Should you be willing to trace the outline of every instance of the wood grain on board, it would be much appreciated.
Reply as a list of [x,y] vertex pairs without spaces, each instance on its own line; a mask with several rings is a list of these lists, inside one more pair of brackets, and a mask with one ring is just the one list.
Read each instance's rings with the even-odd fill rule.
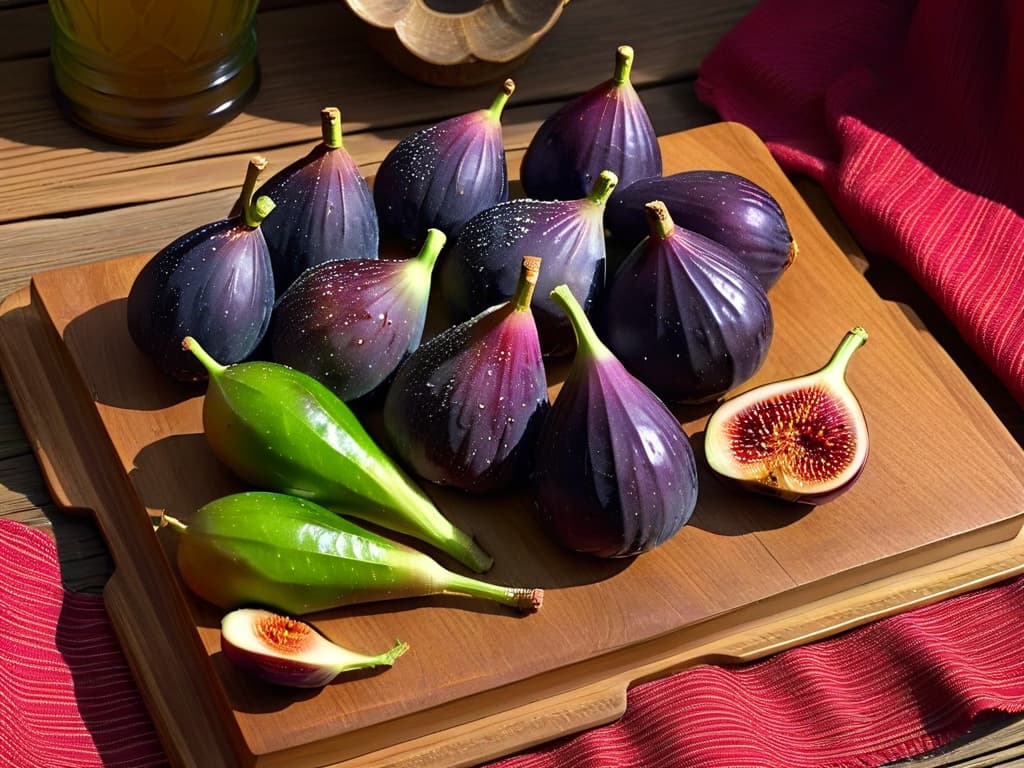
[[[314,765],[332,761],[367,766],[443,730],[488,722],[487,737],[459,759],[480,759],[613,718],[620,712],[627,684],[683,663],[679,649],[705,646],[704,628],[727,638],[745,622],[799,614],[804,608],[874,580],[887,580],[979,548],[1008,546],[1020,528],[1024,502],[1024,454],[955,367],[900,314],[880,300],[828,236],[752,132],[733,124],[718,124],[663,138],[666,172],[700,167],[738,171],[764,186],[781,202],[802,253],[771,293],[777,331],[766,365],[749,385],[802,373],[822,365],[847,329],[864,324],[872,337],[852,361],[848,378],[867,414],[872,443],[868,466],[851,492],[812,511],[748,495],[715,482],[702,467],[699,508],[690,524],[661,548],[638,558],[608,562],[564,553],[542,536],[525,496],[478,500],[428,488],[443,510],[496,555],[491,580],[547,589],[543,610],[527,618],[461,598],[438,598],[354,607],[313,617],[320,630],[360,650],[387,647],[395,636],[408,640],[413,649],[386,673],[352,679],[305,696],[275,693],[235,673],[219,655],[218,612],[189,596],[174,576],[172,532],[152,533],[148,513],[170,512],[185,520],[203,502],[240,487],[213,459],[201,433],[201,390],[161,379],[130,343],[124,324],[124,297],[145,255],[38,274],[22,321],[45,331],[41,356],[67,375],[49,377],[51,391],[14,380],[15,403],[28,408],[27,428],[41,447],[41,463],[57,502],[94,509],[118,566],[107,597],[112,616],[171,750],[190,755],[195,687],[206,692],[205,715],[224,726],[208,749],[262,765]],[[878,615],[878,600],[812,630],[791,620],[719,651],[739,661]],[[54,399],[75,402],[63,436],[39,421]],[[22,370],[6,314],[2,348],[5,372]],[[700,456],[701,429],[708,410],[679,412]],[[175,671],[161,663],[168,636],[185,650]],[[524,727],[519,708],[532,701],[534,722]],[[906,595],[890,589],[891,602],[906,605]],[[161,616],[153,625],[137,618]]]

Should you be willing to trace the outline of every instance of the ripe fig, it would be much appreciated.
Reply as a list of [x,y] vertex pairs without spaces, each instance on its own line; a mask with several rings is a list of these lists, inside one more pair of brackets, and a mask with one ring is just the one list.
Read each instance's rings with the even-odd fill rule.
[[398,455],[419,475],[435,483],[455,486],[468,491],[493,491],[524,477],[528,462],[532,457],[538,430],[548,407],[547,384],[537,331],[530,309],[540,258],[525,258],[518,287],[513,298],[435,336],[416,350],[402,365],[388,393],[384,408],[385,426]]
[[530,143],[522,162],[521,179],[526,195],[533,198],[572,200],[586,195],[602,170],[611,170],[623,185],[662,173],[662,157],[656,134],[641,100],[629,79],[635,52],[630,46],[624,45],[617,48],[615,70],[612,78],[566,104],[542,123]]
[[245,482],[267,489],[299,496],[431,544],[475,571],[487,571],[494,561],[468,534],[454,526],[422,491],[373,440],[347,405],[317,380],[300,371],[273,362],[255,361],[225,366],[211,358],[193,338],[186,338],[184,344],[208,370],[209,383],[203,404],[203,426],[208,443],[219,460]]
[[199,597],[227,611],[250,605],[262,605],[293,615],[302,615],[354,604],[444,594],[478,597],[517,609],[521,614],[535,612],[543,601],[543,590],[499,586],[447,570],[428,555],[367,530],[309,500],[285,494],[262,492],[242,492],[215,499],[196,511],[187,524],[165,514],[164,519],[179,535],[176,560],[183,582]]
[[714,399],[750,378],[760,368],[768,352],[773,333],[773,317],[766,293],[751,271],[719,243],[675,225],[662,202],[653,201],[645,206],[652,232],[629,255],[610,281],[603,313],[607,344],[629,371],[667,401],[693,403]]
[[851,356],[868,338],[864,328],[856,327],[847,333],[827,364],[819,370],[799,377],[760,386],[723,403],[710,417],[705,434],[705,453],[710,467],[720,476],[737,482],[748,489],[790,501],[817,504],[833,499],[850,488],[864,468],[869,446],[867,427],[861,406],[845,381],[845,373]]
[[466,222],[478,212],[508,199],[507,167],[500,119],[505,104],[515,88],[513,80],[506,80],[491,107],[455,117],[416,132],[399,142],[386,156],[376,175],[373,194],[382,232],[411,242],[420,241],[429,227],[439,229],[452,239]]
[[271,177],[260,189],[260,193],[270,196],[277,204],[262,226],[269,248],[274,271],[276,295],[280,296],[306,268],[329,260],[344,259],[377,259],[379,249],[379,230],[376,213],[370,191],[356,164],[343,145],[340,111],[329,106],[321,111],[322,141],[306,155]]
[[676,224],[705,236],[727,247],[754,272],[767,291],[796,258],[798,249],[780,205],[772,195],[754,182],[740,175],[722,171],[693,170],[662,177],[645,178],[618,188],[608,203],[605,222],[612,236],[631,249],[649,233],[643,205],[653,200],[662,200]]
[[577,334],[578,346],[571,368],[542,428],[536,465],[537,505],[542,522],[566,548],[605,557],[624,557],[650,550],[672,537],[691,517],[697,501],[698,483],[692,447],[675,417],[654,393],[630,374],[599,339],[567,285],[555,288],[553,298],[563,306]]
[[343,400],[349,401],[371,392],[390,376],[410,351],[419,346],[425,322],[433,269],[446,237],[438,230],[431,228],[417,258],[401,260],[341,260],[326,262],[310,268],[282,296],[275,307],[268,333],[270,353],[273,360],[304,372],[319,380]]
[[579,199],[560,201],[517,199],[495,206],[478,214],[462,230],[445,259],[441,274],[442,293],[452,314],[458,319],[465,319],[509,299],[516,289],[522,258],[538,254],[544,262],[532,307],[544,354],[551,356],[569,353],[573,348],[573,332],[570,324],[558,306],[548,295],[556,285],[566,283],[589,313],[604,289],[606,256],[603,217],[605,205],[618,180],[614,173],[604,170],[598,176],[589,194]]
[[233,364],[253,354],[267,330],[274,302],[274,284],[269,253],[260,224],[275,206],[269,196],[252,200],[257,178],[267,161],[259,157],[250,160],[241,197],[243,203],[241,213],[188,232],[160,250],[144,265],[134,281],[127,298],[127,326],[134,343],[166,374],[181,381],[199,380],[205,377],[205,369],[180,346],[182,338],[191,334],[224,360]]
[[266,682],[280,686],[302,688],[319,688],[331,682],[343,672],[380,666],[391,666],[397,658],[408,650],[408,644],[399,641],[389,650],[377,655],[366,655],[349,650],[329,640],[305,622],[261,609],[243,608],[228,612],[221,621],[221,648],[226,658],[240,669]]

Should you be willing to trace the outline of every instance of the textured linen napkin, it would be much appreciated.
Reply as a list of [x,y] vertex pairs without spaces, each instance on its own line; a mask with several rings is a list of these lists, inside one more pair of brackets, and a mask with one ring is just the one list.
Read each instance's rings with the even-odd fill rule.
[[850,229],[869,251],[894,260],[932,296],[960,333],[1020,403],[1024,405],[1024,4],[1016,0],[859,0],[855,2],[821,2],[817,0],[765,0],[727,34],[701,64],[697,94],[724,118],[747,124],[764,140],[784,170],[805,174],[820,182]]

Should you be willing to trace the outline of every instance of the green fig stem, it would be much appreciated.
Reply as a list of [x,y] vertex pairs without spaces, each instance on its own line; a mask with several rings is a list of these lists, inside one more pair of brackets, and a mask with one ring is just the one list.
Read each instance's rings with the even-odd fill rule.
[[255,228],[261,223],[262,217],[256,218],[253,202],[255,191],[259,176],[268,164],[266,158],[257,155],[251,158],[248,165],[239,201],[243,218],[247,226]]
[[490,108],[486,110],[489,118],[496,122],[500,121],[503,110],[509,98],[515,92],[515,85],[514,81],[510,79],[506,79],[502,85],[502,89],[494,100]]
[[541,257],[531,256],[525,256],[523,260],[518,282],[513,299],[513,306],[515,311],[525,311],[529,309],[537,282],[541,261]]
[[562,308],[571,323],[576,337],[578,352],[582,351],[594,358],[604,358],[611,357],[612,353],[599,338],[580,304],[567,284],[560,284],[551,291],[550,298]]
[[327,107],[321,110],[321,119],[322,139],[323,145],[330,149],[337,149],[343,147],[343,141],[340,110],[335,107]]
[[415,260],[422,265],[428,273],[432,271],[438,257],[446,242],[446,235],[440,230],[433,228],[427,230],[425,239]]
[[628,45],[622,45],[617,48],[615,68],[612,81],[615,86],[620,86],[629,82],[631,70],[634,58],[634,51],[632,47]]
[[533,613],[541,606],[543,599],[543,589],[511,587],[496,585],[448,571],[443,590],[446,593],[483,598],[518,609],[521,613]]
[[844,337],[828,362],[822,369],[823,373],[843,380],[849,362],[852,356],[868,339],[868,334],[863,327],[857,326],[850,330]]
[[675,229],[675,225],[667,208],[662,201],[655,200],[649,202],[644,205],[645,212],[651,235],[663,240],[668,238]]
[[222,365],[212,358],[202,347],[197,340],[190,336],[186,336],[182,342],[182,348],[192,353],[199,361],[207,371],[211,377],[215,377],[227,370],[227,366]]
[[403,655],[409,648],[409,644],[398,639],[396,639],[395,644],[392,648],[385,652],[376,656],[370,656],[364,657],[368,663],[367,666],[378,666],[382,665],[391,666],[397,658]]
[[165,513],[162,516],[162,520],[167,526],[172,528],[178,532],[183,532],[187,530],[188,526],[177,518]]
[[603,170],[595,181],[587,198],[589,202],[595,205],[604,207],[607,202],[618,182],[618,178],[616,174],[609,170]]

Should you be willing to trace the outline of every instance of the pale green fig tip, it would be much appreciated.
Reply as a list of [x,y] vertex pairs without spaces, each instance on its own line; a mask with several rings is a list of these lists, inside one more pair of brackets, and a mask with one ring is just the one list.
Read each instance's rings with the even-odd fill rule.
[[622,85],[629,82],[631,70],[634,58],[634,51],[632,47],[628,45],[622,45],[617,48],[616,55],[616,61],[614,73],[612,80],[615,85]]
[[593,185],[587,199],[594,205],[604,206],[607,202],[618,183],[618,178],[616,174],[610,170],[603,170],[598,176]]
[[582,306],[566,284],[560,284],[553,289],[549,295],[562,309],[572,325],[576,338],[578,352],[585,350],[591,357],[598,358],[606,357],[611,354],[605,344],[599,339]]
[[275,204],[271,198],[265,195],[259,197],[251,207],[246,212],[246,222],[249,227],[258,227],[275,208]]
[[202,347],[197,340],[190,336],[186,336],[182,342],[182,348],[187,351],[191,352],[199,361],[207,371],[210,376],[214,377],[224,372],[228,368],[219,363],[210,356]]
[[515,92],[515,82],[511,79],[506,79],[502,85],[501,91],[498,94],[492,104],[487,111],[488,116],[495,121],[500,121],[503,110],[509,98]]
[[530,307],[539,274],[542,258],[535,256],[527,256],[523,258],[518,284],[513,298],[515,311],[524,311]]
[[340,110],[336,107],[325,107],[321,112],[321,118],[322,140],[324,145],[332,150],[343,147],[343,140]]
[[187,525],[173,516],[164,513],[161,517],[161,523],[159,527],[169,527],[180,532],[187,530]]
[[416,258],[419,262],[425,265],[429,270],[432,269],[439,255],[446,243],[447,239],[446,235],[440,229],[430,228],[427,231],[424,241]]
[[669,211],[663,202],[658,200],[648,202],[644,205],[645,213],[648,223],[651,235],[659,238],[664,239],[670,236],[674,230],[675,226]]

